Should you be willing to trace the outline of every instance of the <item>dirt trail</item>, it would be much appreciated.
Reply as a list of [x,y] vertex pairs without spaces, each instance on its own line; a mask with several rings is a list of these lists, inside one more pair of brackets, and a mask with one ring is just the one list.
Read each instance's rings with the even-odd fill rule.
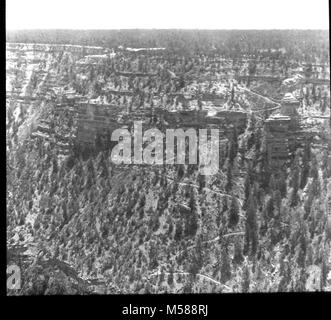
[[[208,280],[222,287],[227,289],[228,291],[233,292],[232,288],[231,288],[212,278],[210,276],[198,273],[195,275],[200,278]],[[174,275],[193,275],[192,273],[181,271],[177,271],[172,273]],[[158,272],[151,274],[147,278],[161,275],[161,273],[159,270]],[[168,275],[172,274],[170,273],[172,272],[163,272],[163,274]]]

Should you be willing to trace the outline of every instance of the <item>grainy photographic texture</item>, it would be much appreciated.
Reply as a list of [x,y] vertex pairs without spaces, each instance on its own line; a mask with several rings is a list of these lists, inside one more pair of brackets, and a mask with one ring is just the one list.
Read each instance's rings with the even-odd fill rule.
[[212,1],[29,1],[8,0],[7,5],[6,60],[7,267],[7,295],[193,293],[331,291],[331,156],[329,29],[327,12],[328,1]]

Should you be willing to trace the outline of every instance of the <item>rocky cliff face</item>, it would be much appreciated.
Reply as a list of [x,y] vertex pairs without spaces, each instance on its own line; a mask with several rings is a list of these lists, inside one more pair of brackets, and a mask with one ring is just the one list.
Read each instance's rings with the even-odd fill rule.
[[[247,114],[236,110],[222,111],[217,110],[227,101],[223,92],[210,94],[206,93],[201,95],[201,104],[198,110],[198,98],[193,95],[190,99],[185,98],[186,94],[173,87],[174,91],[167,94],[162,92],[151,94],[146,88],[134,87],[131,82],[138,82],[146,77],[153,78],[157,76],[162,79],[162,73],[148,73],[115,71],[114,76],[109,76],[107,68],[114,71],[113,66],[114,53],[100,47],[88,47],[63,45],[22,44],[8,43],[7,48],[7,123],[10,128],[8,139],[13,138],[22,141],[30,135],[35,138],[42,138],[56,143],[63,154],[67,154],[70,144],[94,145],[97,134],[101,134],[106,130],[112,131],[122,125],[131,125],[136,120],[143,120],[148,122],[153,117],[163,118],[158,123],[166,121],[167,125],[163,122],[163,127],[175,127],[182,125],[186,127],[197,127],[220,126],[224,129],[236,126],[238,130],[245,129]],[[180,111],[184,108],[197,111]],[[128,87],[128,80],[130,90],[122,90]]]
[[99,54],[104,53],[105,49],[96,47],[68,46],[63,45],[21,44],[7,43],[6,78],[7,130],[7,140],[15,144],[21,143],[32,134],[32,137],[38,137],[53,141],[61,146],[66,150],[63,144],[68,143],[73,136],[72,127],[73,123],[72,110],[68,104],[64,104],[58,105],[57,101],[62,98],[70,85],[74,71],[72,66],[88,56],[92,54]]

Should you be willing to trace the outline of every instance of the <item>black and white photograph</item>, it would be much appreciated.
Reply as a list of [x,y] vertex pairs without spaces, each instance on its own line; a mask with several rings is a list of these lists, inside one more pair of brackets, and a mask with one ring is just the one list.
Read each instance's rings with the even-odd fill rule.
[[[6,76],[6,200],[7,296],[82,295],[172,295],[233,294],[307,292],[331,292],[331,140],[329,6],[328,0],[77,0],[6,0]],[[175,306],[165,308],[163,313],[207,316],[208,305]],[[143,314],[147,319],[163,311],[152,307],[143,309],[128,304],[121,312],[125,315]]]

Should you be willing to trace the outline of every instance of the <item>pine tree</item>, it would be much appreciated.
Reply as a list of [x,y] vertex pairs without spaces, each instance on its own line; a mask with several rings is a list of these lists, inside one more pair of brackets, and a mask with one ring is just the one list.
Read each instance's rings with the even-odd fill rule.
[[158,263],[157,259],[158,253],[157,249],[154,243],[153,242],[150,246],[149,251],[149,268],[152,270],[157,268],[158,267]]
[[241,240],[239,237],[236,237],[234,244],[234,253],[233,262],[237,264],[241,264],[243,262],[244,258],[242,253],[242,249]]
[[225,188],[226,192],[229,193],[232,191],[233,185],[233,181],[231,164],[229,164],[227,172],[227,182]]
[[235,158],[237,154],[238,150],[238,137],[236,127],[234,127],[233,134],[230,142],[229,157],[229,161],[230,165],[232,165]]
[[179,164],[178,167],[177,174],[178,180],[181,180],[183,177],[185,173],[185,168],[183,164]]
[[244,167],[245,163],[246,148],[246,144],[244,143],[242,143],[240,151],[240,160],[239,165],[242,167]]
[[277,186],[275,176],[272,174],[270,178],[269,184],[269,188],[270,192],[272,192],[276,190]]
[[199,184],[199,193],[201,193],[205,187],[206,185],[206,179],[205,175],[201,175],[200,173],[198,180]]
[[100,173],[100,176],[103,178],[108,179],[109,175],[107,164],[104,154],[102,153],[98,164],[98,168]]
[[169,286],[172,287],[174,283],[174,278],[173,269],[171,266],[170,273],[168,274],[167,281]]
[[191,236],[191,237],[195,236],[196,233],[198,228],[198,218],[196,210],[195,210],[189,214],[186,220],[185,229],[185,236]]
[[273,195],[274,202],[273,200],[274,206],[274,210],[276,210],[277,217],[280,213],[281,203],[282,203],[281,194],[279,190],[276,190]]
[[86,167],[85,180],[85,184],[84,186],[85,190],[89,190],[93,184],[94,184],[96,175],[95,176],[95,171],[92,159],[90,158],[87,162]]
[[228,211],[228,197],[224,197],[222,202],[222,206],[221,217],[225,215],[224,214]]
[[269,219],[273,217],[274,215],[274,201],[272,195],[266,202],[266,210],[267,216]]
[[52,160],[52,176],[56,176],[58,172],[58,166],[57,159],[54,157]]
[[230,212],[228,224],[228,227],[231,228],[235,227],[238,224],[239,220],[239,208],[236,197],[233,196],[232,199],[230,208]]
[[270,174],[270,170],[267,153],[266,151],[262,152],[261,153],[261,168],[259,174],[260,172],[261,179],[262,181],[261,188],[267,190],[268,186],[269,186]]
[[183,293],[193,293],[193,281],[192,277],[189,277],[189,278],[186,282],[183,289]]
[[250,271],[248,266],[247,263],[246,263],[243,270],[242,283],[242,292],[245,293],[249,292],[250,282]]
[[191,266],[190,271],[193,275],[196,275],[201,269],[203,265],[203,256],[202,239],[199,235],[196,241],[195,249],[193,257]]
[[258,241],[258,235],[257,230],[258,232],[256,206],[254,192],[252,190],[248,201],[248,207],[246,213],[245,237],[245,239],[244,254],[248,254],[249,252],[253,255],[255,255],[257,249]]
[[318,170],[319,166],[317,162],[317,160],[315,156],[313,156],[311,162],[310,172],[309,174],[311,178],[312,176],[313,180],[318,180]]
[[286,177],[285,173],[282,171],[281,173],[280,171],[279,177],[277,182],[279,191],[280,191],[281,195],[282,198],[286,197],[287,193],[287,190]]
[[298,155],[296,155],[295,159],[292,166],[292,175],[291,184],[290,184],[292,187],[293,188],[291,196],[291,206],[294,207],[298,204],[299,196],[298,198],[299,182],[299,164]]
[[223,245],[221,253],[221,282],[224,283],[231,279],[231,266],[229,258],[228,250],[226,245]]
[[181,221],[178,221],[176,225],[176,227],[174,239],[176,241],[180,241],[182,238],[183,229],[182,231],[182,225]]
[[303,189],[306,185],[309,174],[310,168],[309,162],[311,156],[310,145],[306,142],[304,150],[302,159],[303,167],[301,173],[300,189]]
[[321,268],[320,282],[320,286],[321,290],[323,290],[327,282],[327,277],[329,269],[327,262],[327,254],[324,254],[322,259]]
[[243,209],[245,209],[247,208],[247,204],[251,188],[251,169],[252,168],[248,167],[247,173],[244,184],[245,198],[243,206]]
[[191,188],[190,191],[190,200],[189,202],[190,212],[187,216],[186,218],[185,229],[185,236],[193,236],[195,235],[198,228],[198,218],[196,206],[196,199],[195,192],[194,188]]
[[314,197],[318,197],[320,194],[321,189],[321,185],[318,177],[313,179],[312,184],[311,190],[312,194]]
[[300,230],[299,242],[298,247],[299,247],[298,254],[299,252],[297,262],[300,268],[303,268],[305,265],[306,256],[307,248],[307,227],[304,221],[302,221],[302,224]]

